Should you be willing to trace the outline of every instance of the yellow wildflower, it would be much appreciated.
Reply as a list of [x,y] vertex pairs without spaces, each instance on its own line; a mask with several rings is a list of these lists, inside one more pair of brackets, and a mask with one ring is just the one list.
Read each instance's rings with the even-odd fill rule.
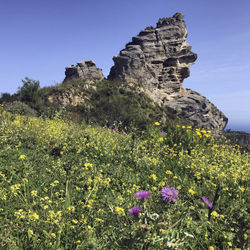
[[158,142],[163,142],[164,140],[163,136],[162,138],[161,136],[158,140]]
[[194,195],[196,192],[191,188],[187,191],[192,195]]
[[20,209],[14,213],[14,216],[18,217],[16,218],[24,219],[26,214],[26,212],[22,209]]
[[74,219],[72,221],[73,224],[77,224],[78,222],[78,220]]
[[153,174],[148,177],[154,181],[158,180],[157,179],[157,176],[154,174]]
[[120,216],[125,216],[125,213],[123,208],[116,206],[115,209],[116,213]]
[[70,206],[66,209],[68,209],[68,211],[73,212],[75,212],[75,207],[74,206]]
[[99,218],[95,218],[96,221],[100,222],[104,222],[105,221]]
[[219,215],[220,220],[221,219],[224,219],[224,215]]
[[89,185],[94,181],[90,178],[89,177],[86,183],[88,185]]
[[21,185],[19,184],[14,184],[16,185],[12,185],[10,188],[12,192],[17,192],[15,191],[19,190]]
[[155,125],[158,126],[161,124],[159,122],[155,122]]
[[56,234],[55,233],[51,233],[50,236],[51,238],[55,239],[56,238]]
[[217,218],[221,216],[215,211],[214,211],[210,214],[215,218]]
[[31,238],[33,234],[34,234],[32,229],[28,229],[27,234],[28,232],[28,237]]
[[89,163],[85,163],[84,165],[86,168],[86,169],[94,167],[93,166],[93,164]]
[[22,155],[24,154],[20,155],[19,160],[23,160],[26,159],[26,155]]
[[38,196],[37,195],[37,191],[36,190],[32,190],[31,192],[31,196],[34,197]]
[[92,227],[88,225],[87,227],[89,232],[92,232],[93,230],[93,228]]
[[108,184],[112,181],[111,180],[109,177],[105,179],[103,183],[105,184],[103,185],[110,185]]
[[30,220],[35,221],[39,219],[39,215],[38,214],[34,212],[35,213],[30,214],[29,217]]
[[169,170],[168,169],[165,173],[168,175],[172,175],[173,173]]
[[159,187],[164,187],[165,186],[165,182],[163,181],[162,180],[159,184]]

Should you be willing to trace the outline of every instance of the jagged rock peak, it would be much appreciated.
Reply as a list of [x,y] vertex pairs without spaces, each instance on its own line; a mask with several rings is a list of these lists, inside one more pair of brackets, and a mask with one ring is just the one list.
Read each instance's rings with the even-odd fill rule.
[[104,76],[101,69],[96,67],[96,64],[91,60],[86,60],[88,61],[79,62],[75,65],[71,65],[71,66],[65,68],[65,78],[63,82],[65,82],[74,79],[74,78],[78,78],[92,80],[100,80],[104,79]]
[[197,55],[191,51],[191,47],[186,41],[187,33],[186,24],[182,19],[184,15],[180,13],[176,13],[172,18],[160,18],[156,25],[156,28],[150,26],[141,31],[137,36],[133,37],[131,42],[127,43],[125,49],[121,50],[118,56],[113,57],[114,65],[111,69],[108,79],[142,84],[141,85],[154,101],[161,103],[183,96],[185,94],[185,90],[182,85],[183,80],[190,75],[189,66],[193,64],[197,58]]
[[182,20],[184,16],[185,15],[181,13],[177,13],[175,14],[174,14],[172,18],[160,18],[158,22],[157,23],[157,28],[159,28],[165,25],[174,24],[178,19],[178,21],[182,21]]
[[171,107],[191,121],[195,126],[216,131],[223,130],[227,123],[227,117],[209,101],[204,97],[198,93],[190,90],[185,89],[182,85],[184,79],[190,76],[190,72],[189,67],[197,60],[197,54],[191,51],[191,46],[186,42],[187,34],[186,24],[183,20],[184,15],[180,13],[176,13],[171,18],[160,18],[155,27],[151,26],[147,27],[136,36],[132,38],[131,42],[127,43],[124,49],[120,51],[119,55],[113,57],[114,65],[111,69],[108,78],[109,80],[126,82],[132,84],[138,84],[145,93],[155,102]]

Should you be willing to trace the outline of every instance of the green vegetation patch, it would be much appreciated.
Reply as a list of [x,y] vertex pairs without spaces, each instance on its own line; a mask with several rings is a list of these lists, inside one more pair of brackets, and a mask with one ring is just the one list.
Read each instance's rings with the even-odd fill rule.
[[249,214],[248,210],[249,198],[249,154],[240,150],[238,146],[232,146],[212,136],[210,131],[195,129],[190,126],[182,125],[167,127],[158,122],[152,123],[140,134],[99,126],[79,125],[68,122],[57,116],[52,119],[23,116],[6,112],[1,106],[0,112],[0,246],[4,249],[154,249],[228,249],[233,248],[248,249]]

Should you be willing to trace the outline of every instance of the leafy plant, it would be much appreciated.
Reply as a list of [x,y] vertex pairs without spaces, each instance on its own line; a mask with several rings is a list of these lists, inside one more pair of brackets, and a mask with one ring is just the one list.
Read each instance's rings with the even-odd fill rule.
[[33,80],[27,77],[26,76],[24,80],[22,80],[23,86],[18,88],[17,94],[19,97],[20,101],[30,105],[32,107],[36,107],[36,104],[40,101],[39,92],[40,86],[40,82],[36,80]]

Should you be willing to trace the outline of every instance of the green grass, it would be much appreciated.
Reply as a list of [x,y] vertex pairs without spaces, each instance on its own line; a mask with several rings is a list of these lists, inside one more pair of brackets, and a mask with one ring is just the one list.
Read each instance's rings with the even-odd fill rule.
[[[248,249],[247,240],[249,230],[249,188],[249,153],[243,152],[236,146],[231,146],[218,138],[213,138],[208,131],[200,130],[184,126],[169,128],[157,123],[150,126],[140,134],[118,131],[104,127],[83,126],[67,122],[56,116],[53,120],[41,118],[23,116],[7,113],[1,106],[0,111],[0,248],[5,249],[164,249],[172,248],[185,249]],[[169,185],[179,190],[178,198],[172,202],[164,201],[160,193],[161,189]],[[148,190],[152,195],[144,200],[136,199],[134,194],[141,190]],[[130,216],[128,210],[139,205],[143,211],[137,216]],[[211,209],[202,201],[201,196],[206,196],[214,205]]]

